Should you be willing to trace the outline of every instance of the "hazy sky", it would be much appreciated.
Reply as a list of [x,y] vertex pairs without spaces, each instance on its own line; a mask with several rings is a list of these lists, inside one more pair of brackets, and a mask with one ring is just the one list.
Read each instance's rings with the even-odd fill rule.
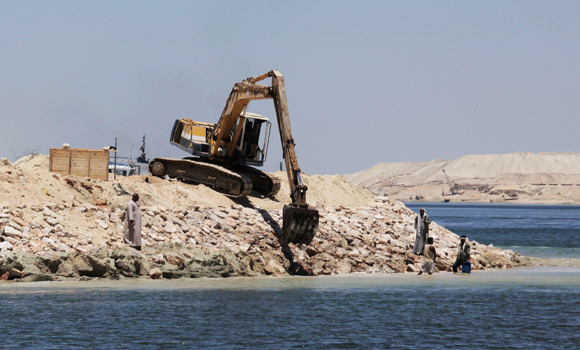
[[[30,149],[43,154],[65,142],[79,148],[101,148],[119,139],[120,155],[138,154],[142,135],[147,134],[148,157],[183,157],[188,155],[167,142],[174,120],[185,117],[206,122],[217,122],[234,82],[278,68],[285,77],[291,121],[300,167],[309,174],[343,174],[359,171],[380,162],[413,161],[456,158],[468,154],[558,151],[580,152],[580,1],[274,1],[0,1],[0,156],[12,159]],[[276,132],[272,136],[266,171],[278,170],[282,150]],[[249,110],[276,120],[272,100],[251,102]]]

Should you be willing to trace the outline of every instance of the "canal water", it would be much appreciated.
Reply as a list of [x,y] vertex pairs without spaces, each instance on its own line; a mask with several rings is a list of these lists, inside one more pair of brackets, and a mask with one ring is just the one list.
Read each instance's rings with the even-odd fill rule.
[[[445,273],[423,276],[409,274],[266,278],[191,279],[155,281],[142,279],[136,280],[79,282],[0,283],[0,348],[15,349],[386,349],[462,348],[483,349],[578,349],[580,342],[580,268],[559,267],[485,271],[477,271],[469,275]],[[422,204],[436,222],[477,241],[552,256],[574,256],[577,245],[569,245],[564,232],[577,224],[570,218],[578,215],[570,206],[562,208],[515,206],[498,209],[467,205]],[[553,225],[542,223],[544,218]]]
[[469,239],[485,244],[492,244],[499,247],[518,251],[521,255],[540,257],[565,258],[580,258],[580,206],[574,205],[542,205],[480,204],[456,203],[423,203],[414,202],[405,204],[416,213],[421,208],[425,208],[432,220],[459,235],[466,235]]

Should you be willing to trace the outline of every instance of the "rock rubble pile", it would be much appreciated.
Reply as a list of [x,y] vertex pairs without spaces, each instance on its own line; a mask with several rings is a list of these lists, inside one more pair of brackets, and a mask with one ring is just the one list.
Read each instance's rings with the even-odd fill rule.
[[[415,214],[402,203],[385,197],[378,197],[371,206],[356,208],[340,206],[319,208],[320,222],[318,233],[310,246],[290,246],[295,264],[291,264],[282,252],[277,237],[281,229],[281,210],[253,208],[240,205],[214,206],[195,205],[175,207],[143,206],[142,252],[123,245],[124,207],[111,208],[105,203],[99,206],[73,201],[72,205],[51,203],[41,206],[28,206],[24,204],[3,207],[0,213],[0,278],[29,281],[63,279],[117,278],[143,276],[154,278],[252,276],[259,275],[286,275],[292,273],[320,275],[359,273],[397,273],[418,271],[423,259],[411,252],[415,237],[414,222]],[[500,268],[527,265],[526,259],[511,251],[471,242],[472,248],[472,261],[476,269]],[[440,271],[448,271],[455,258],[458,236],[433,222],[430,234],[441,257],[435,267]]]

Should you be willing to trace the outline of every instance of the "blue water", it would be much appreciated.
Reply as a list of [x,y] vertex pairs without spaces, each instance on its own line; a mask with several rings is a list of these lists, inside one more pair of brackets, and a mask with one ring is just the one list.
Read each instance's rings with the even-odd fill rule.
[[[428,277],[411,274],[361,275],[317,277],[199,279],[164,280],[129,279],[117,281],[14,283],[0,283],[0,349],[377,349],[576,349],[580,348],[580,268],[561,267],[486,271],[476,271],[471,274],[438,273]],[[434,221],[479,242],[518,249],[523,253],[538,252],[551,256],[576,256],[579,246],[574,240],[579,208],[570,206],[538,206],[411,203],[412,208],[426,207]]]
[[470,275],[438,274],[433,276],[399,275],[304,278],[247,278],[216,280],[201,280],[114,282],[65,283],[5,284],[0,284],[0,306],[3,314],[0,320],[0,347],[18,349],[283,349],[299,348],[320,349],[434,349],[461,348],[488,349],[571,349],[580,345],[580,268],[559,268],[480,272]]
[[426,209],[432,220],[459,235],[465,235],[470,239],[479,242],[517,251],[523,255],[541,257],[580,258],[580,206],[564,205],[527,205],[493,204],[443,203],[421,203],[414,202],[405,204],[416,213],[422,207]]

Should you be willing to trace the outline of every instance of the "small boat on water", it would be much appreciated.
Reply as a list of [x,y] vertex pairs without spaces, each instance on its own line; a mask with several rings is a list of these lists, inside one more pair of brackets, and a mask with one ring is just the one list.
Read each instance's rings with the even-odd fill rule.
[[447,203],[451,201],[449,200],[451,199],[447,198],[443,200],[443,203]]
[[117,173],[117,175],[123,176],[140,175],[140,169],[139,164],[130,158],[124,157],[117,157],[116,164],[114,158],[110,158],[109,161],[108,171],[112,174]]

